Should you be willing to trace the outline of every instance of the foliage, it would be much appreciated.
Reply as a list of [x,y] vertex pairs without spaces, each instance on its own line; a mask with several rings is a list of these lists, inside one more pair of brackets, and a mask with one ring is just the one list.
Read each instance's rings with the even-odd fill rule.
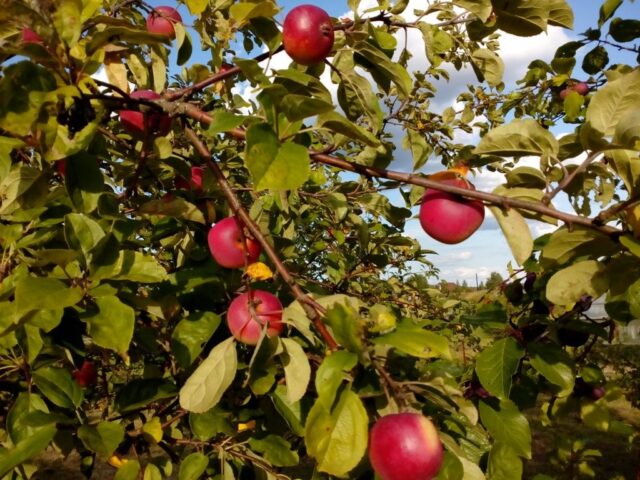
[[[49,3],[9,0],[0,13],[0,376],[1,386],[0,479],[28,478],[32,460],[50,444],[64,454],[78,450],[88,473],[97,458],[117,467],[117,479],[202,478],[372,478],[366,455],[368,430],[377,417],[402,410],[420,411],[432,418],[447,453],[439,478],[518,479],[532,450],[531,428],[523,411],[540,403],[543,424],[573,413],[594,429],[622,432],[632,441],[637,432],[610,417],[608,404],[624,395],[612,382],[601,399],[594,391],[608,380],[591,355],[594,343],[611,339],[614,327],[640,316],[639,128],[640,72],[637,66],[609,63],[610,48],[636,55],[637,20],[614,17],[622,0],[605,0],[595,27],[559,49],[552,60],[534,59],[517,88],[506,90],[497,39],[500,32],[532,37],[551,26],[572,27],[573,13],[565,0],[423,2],[415,15],[402,0],[336,21],[335,53],[329,63],[273,71],[262,61],[280,49],[282,36],[275,18],[281,8],[273,1],[185,0],[209,63],[189,63],[195,47],[186,28],[176,23],[176,44],[144,29],[149,6],[138,0],[64,0]],[[436,179],[387,170],[396,155],[394,141],[400,129],[417,171],[427,162],[505,173],[506,181],[492,192],[453,192],[484,201],[496,217],[518,264],[499,288],[451,298],[428,284],[436,274],[427,251],[403,231],[426,187],[446,190]],[[285,333],[251,347],[235,342],[223,321],[229,302],[240,292],[259,288],[276,293],[284,306]],[[245,274],[217,266],[206,249],[209,224],[232,214],[239,216],[263,249],[262,266]],[[434,111],[435,80],[472,68],[478,81],[458,97],[461,110]],[[127,109],[173,120],[167,136],[126,132],[116,112]],[[407,71],[414,46],[402,41],[405,31],[420,31],[430,65],[424,72]],[[97,383],[82,389],[72,374],[86,360],[98,366]],[[589,95],[559,94],[581,71],[588,75]],[[569,458],[574,447],[580,451],[579,471],[587,476],[595,453],[569,438]],[[195,165],[207,167],[201,188],[180,188]],[[605,295],[608,319],[593,319],[587,312],[592,299]],[[554,232],[533,240],[526,218],[557,226]],[[158,102],[129,97],[130,85],[164,94]],[[233,82],[247,82],[257,95],[248,100],[232,93]],[[547,128],[565,121],[575,132],[558,139]],[[561,191],[568,196],[573,212],[557,210],[552,201]],[[476,146],[457,142],[456,133],[480,133]],[[168,76],[171,47],[178,53],[179,76]],[[22,42],[23,26],[32,27],[42,41]],[[259,59],[236,56],[241,44],[245,51],[268,50]],[[398,191],[405,204],[395,206],[384,191]],[[540,158],[539,168],[518,164],[523,157]],[[102,83],[91,76],[103,67],[110,81]],[[337,95],[319,78],[325,71]]]

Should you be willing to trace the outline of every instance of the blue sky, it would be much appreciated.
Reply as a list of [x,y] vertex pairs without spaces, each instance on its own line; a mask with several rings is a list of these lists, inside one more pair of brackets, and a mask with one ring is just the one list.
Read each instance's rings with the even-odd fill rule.
[[[474,286],[477,276],[481,282],[494,270],[506,275],[508,261],[515,265],[510,251],[494,219],[489,214],[480,230],[462,244],[451,246],[440,244],[425,235],[416,219],[408,222],[406,232],[419,240],[424,247],[439,252],[431,259],[440,270],[442,278],[451,281],[465,281]],[[509,85],[523,76],[530,61],[538,58],[549,61],[558,46],[577,37],[578,33],[596,25],[601,2],[597,0],[568,0],[575,12],[575,29],[571,31],[553,27],[547,33],[533,39],[510,37],[502,43],[501,53],[506,65],[505,82]],[[434,109],[439,110],[452,105],[456,95],[464,90],[467,82],[474,82],[476,77],[470,72],[455,72],[450,83],[440,83],[441,92],[434,102]],[[502,181],[498,175],[484,174],[471,179],[478,189],[491,190]],[[343,16],[348,10],[346,0],[329,2],[315,3],[328,11],[333,16]],[[640,2],[632,3],[627,0],[615,15],[625,18],[640,18]],[[409,153],[398,148],[392,168],[402,170],[410,170],[411,160]],[[633,63],[635,59],[610,49],[610,63]],[[279,17],[281,21],[292,7],[304,3],[314,3],[307,1],[285,0],[278,3],[284,8]],[[207,62],[208,54],[198,55],[197,39],[194,34],[194,55],[189,62]],[[550,230],[548,225],[532,223],[531,228],[534,237]],[[284,53],[280,58],[273,58],[271,68],[284,68],[289,61]],[[428,163],[423,171],[432,172],[441,169],[440,163],[436,160]],[[553,203],[561,210],[570,209],[566,199],[559,198]],[[572,131],[573,126],[558,126],[553,132],[558,135]],[[190,16],[185,6],[178,8],[187,24]],[[403,205],[403,200],[396,194],[391,194],[390,198],[396,205]],[[573,73],[575,78],[588,78],[577,66]],[[470,136],[461,139],[472,144],[478,143],[477,137]],[[152,5],[168,4],[172,2],[153,0]],[[420,69],[420,60],[416,61],[409,69]],[[376,3],[371,0],[362,0],[361,5]],[[420,51],[424,50],[420,44]]]

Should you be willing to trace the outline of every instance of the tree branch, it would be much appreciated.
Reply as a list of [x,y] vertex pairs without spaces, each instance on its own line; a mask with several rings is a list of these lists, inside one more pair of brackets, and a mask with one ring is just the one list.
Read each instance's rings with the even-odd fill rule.
[[549,193],[544,196],[543,201],[547,205],[558,193],[566,188],[576,177],[579,174],[586,170],[591,163],[602,153],[600,152],[595,152],[590,155],[576,168],[569,174],[564,177],[558,184],[556,188]]
[[232,211],[244,224],[258,242],[296,298],[301,304],[317,330],[329,347],[333,350],[337,349],[338,345],[324,324],[321,317],[326,311],[325,309],[303,291],[281,260],[271,245],[266,239],[256,224],[243,207],[217,163],[213,161],[211,153],[203,142],[191,128],[185,126],[185,134],[214,175],[226,198]]

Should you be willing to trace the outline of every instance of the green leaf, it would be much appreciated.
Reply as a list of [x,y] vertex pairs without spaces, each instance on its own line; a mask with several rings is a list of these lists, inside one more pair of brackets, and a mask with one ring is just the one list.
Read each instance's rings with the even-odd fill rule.
[[212,312],[192,312],[189,316],[179,322],[173,331],[171,341],[172,349],[179,365],[183,368],[188,368],[196,359],[200,354],[205,345],[209,340],[220,324],[221,320],[220,316]]
[[497,206],[488,206],[497,221],[517,263],[522,266],[530,256],[533,249],[533,239],[530,232],[529,227],[522,215],[517,211],[513,209],[503,209]]
[[176,386],[172,381],[155,378],[149,378],[147,379],[136,379],[127,383],[118,390],[115,400],[114,405],[117,411],[123,413],[142,408],[153,402],[175,397],[178,394]]
[[31,435],[25,438],[9,449],[0,449],[0,478],[3,478],[17,466],[22,464],[40,453],[49,445],[57,431],[56,426],[49,426],[37,430]]
[[353,47],[358,62],[364,66],[376,79],[376,72],[396,84],[399,98],[406,98],[410,96],[412,89],[412,80],[405,68],[398,63],[394,62],[381,51],[368,42],[359,42]]
[[421,168],[427,161],[433,150],[431,146],[426,141],[424,134],[418,131],[411,129],[407,129],[407,135],[403,140],[403,148],[411,150],[413,158],[413,170],[415,171]]
[[191,56],[193,49],[192,45],[192,41],[189,32],[184,28],[183,23],[177,22],[173,24],[176,34],[176,38],[178,46],[177,63],[178,66],[184,65],[188,61]]
[[619,121],[632,111],[637,110],[637,105],[640,104],[640,70],[634,68],[634,70],[607,84],[592,95],[589,106],[586,113],[586,121],[592,129],[596,130],[606,137],[613,136]]
[[558,345],[552,344],[530,343],[527,347],[530,354],[530,363],[539,373],[551,383],[558,386],[562,390],[556,394],[561,397],[570,395],[572,393],[575,381],[575,366],[573,361],[569,355]]
[[114,480],[138,480],[140,471],[140,463],[136,460],[129,460],[117,469]]
[[488,49],[476,49],[471,56],[475,72],[481,74],[477,76],[479,81],[485,80],[491,86],[496,87],[501,83],[504,73],[504,63],[500,57],[494,52]]
[[95,303],[99,311],[88,314],[82,319],[87,323],[89,334],[97,345],[101,347],[113,350],[122,355],[126,354],[133,336],[135,320],[135,312],[131,307],[123,303],[116,296],[103,296],[95,299]]
[[539,169],[526,166],[522,166],[507,172],[505,176],[509,187],[519,187],[539,189],[544,189],[547,185],[545,177]]
[[409,321],[398,325],[394,331],[380,336],[373,339],[374,344],[379,344],[388,345],[395,348],[401,352],[419,358],[436,358],[438,357],[448,359],[452,358],[449,346],[449,341],[446,337],[411,324]]
[[263,454],[265,459],[274,466],[280,467],[295,466],[299,464],[299,457],[297,452],[291,450],[291,444],[281,436],[271,434],[261,438],[250,438],[249,443],[250,449]]
[[425,48],[425,52],[428,60],[434,68],[439,66],[442,62],[446,54],[450,52],[454,46],[454,40],[452,36],[441,28],[426,22],[420,22],[418,25],[423,37]]
[[206,132],[210,135],[215,135],[219,133],[230,131],[240,126],[248,117],[231,113],[224,110],[214,110],[212,113],[213,119]]
[[209,3],[209,0],[186,0],[186,4],[191,14],[195,16],[199,16],[205,10]]
[[[157,283],[162,282],[168,279],[168,274],[162,265],[152,256],[146,255],[141,252],[129,250],[122,250],[115,252],[111,251],[100,257],[94,257],[91,267],[92,272],[91,279],[95,281],[104,279],[126,281],[145,283]],[[109,259],[104,256],[113,254],[118,255],[115,261],[101,265],[102,262],[108,262]]]
[[309,412],[305,427],[305,444],[309,455],[317,459],[318,470],[336,476],[344,476],[358,464],[366,452],[368,437],[368,418],[367,413],[359,397],[349,389],[345,389],[341,394],[336,405],[332,410],[328,409],[322,401],[318,400]]
[[124,439],[125,430],[122,425],[112,422],[102,421],[95,427],[88,425],[82,425],[78,430],[78,438],[82,441],[86,448],[102,456],[103,458],[108,459],[113,453]]
[[81,404],[84,397],[84,393],[78,384],[72,377],[69,371],[63,368],[47,367],[42,367],[33,372],[33,379],[36,385],[46,398],[59,407],[70,409],[78,408]]
[[0,199],[2,199],[2,204],[0,208],[0,215],[8,215],[20,210],[24,210],[36,206],[40,206],[47,189],[45,177],[39,170],[29,167],[23,167],[15,164],[0,184]]
[[360,353],[363,349],[362,337],[363,335],[363,323],[361,318],[354,309],[344,304],[337,303],[327,310],[324,320],[330,327],[334,337],[338,343],[351,352]]
[[589,74],[594,75],[598,73],[604,69],[609,62],[609,58],[607,50],[602,46],[598,45],[586,54],[583,60],[582,67],[583,71]]
[[180,197],[175,196],[163,199],[151,200],[141,205],[138,211],[142,216],[157,216],[162,217],[167,216],[183,220],[192,221],[202,224],[206,223],[204,216],[197,206]]
[[532,36],[546,31],[546,28],[550,13],[547,2],[533,2],[529,0],[492,0],[494,11],[497,17],[497,25],[499,29],[511,34],[521,36]]
[[229,16],[240,26],[241,26],[253,18],[262,17],[270,18],[274,16],[278,13],[279,9],[277,5],[270,1],[256,2],[258,3],[250,2],[244,2],[234,3],[229,9]]
[[640,150],[640,111],[637,110],[626,112],[625,117],[620,119],[620,121],[616,127],[613,140],[616,145],[623,146],[636,151]]
[[544,128],[532,119],[526,119],[522,120],[516,120],[506,125],[503,125],[489,131],[482,139],[474,151],[475,154],[483,155],[516,156],[537,155],[539,156],[549,154],[554,156],[558,154],[559,150],[559,144],[553,134]]
[[143,480],[162,480],[163,476],[160,469],[155,465],[151,463],[148,463],[145,468],[143,478]]
[[595,402],[585,402],[580,405],[580,417],[585,425],[590,428],[604,432],[608,432],[611,424],[611,412],[606,399],[602,399]]
[[601,28],[614,14],[619,7],[623,2],[623,0],[605,0],[600,8],[599,12],[598,27]]
[[634,19],[626,19],[614,18],[610,25],[609,32],[610,36],[615,40],[619,42],[630,42],[640,37],[640,20]]
[[608,288],[609,281],[605,273],[605,266],[600,262],[593,260],[585,260],[574,264],[564,269],[557,272],[549,279],[546,289],[546,298],[551,302],[558,305],[571,306],[577,302],[582,296],[587,295],[597,298],[601,296]]
[[573,259],[586,255],[594,255],[595,257],[612,255],[619,251],[619,246],[608,236],[589,228],[575,226],[571,230],[566,227],[562,227],[553,233],[547,243],[543,248],[540,258],[540,264],[545,268],[555,267],[566,264]]
[[285,96],[280,105],[282,111],[291,122],[296,121],[324,113],[333,111],[335,107],[333,104],[320,99],[302,95],[294,94],[290,94]]
[[481,421],[495,440],[510,446],[517,455],[530,459],[531,457],[531,432],[529,424],[526,418],[512,401],[507,399],[502,399],[499,403],[495,400],[487,401],[482,399],[478,404]]
[[71,200],[77,211],[84,213],[89,213],[97,208],[99,196],[104,192],[104,179],[95,158],[85,153],[74,155],[63,160],[66,166],[65,175],[65,184]]
[[487,20],[491,14],[493,8],[490,0],[453,0],[453,4],[458,6],[476,15],[484,24]]
[[549,12],[548,24],[569,29],[574,29],[574,15],[571,7],[566,0],[548,0],[547,5]]
[[280,146],[277,138],[270,125],[266,124],[254,124],[247,131],[245,157],[245,162],[256,184],[256,188],[263,189],[290,190],[298,188],[310,177],[310,159],[307,149],[300,145],[288,141]]
[[563,105],[565,113],[565,117],[566,121],[574,121],[578,118],[584,104],[585,98],[581,95],[575,91],[571,91],[565,98],[563,102]]
[[82,28],[81,18],[82,14],[82,0],[59,0],[53,10],[53,24],[59,36],[69,48],[73,47],[79,40]]
[[[129,42],[136,45],[142,44],[155,45],[164,43],[168,45],[172,42],[169,36],[151,33],[139,28],[120,26],[108,26],[107,28],[92,35],[86,46],[87,55],[91,55],[106,45],[113,41],[114,38],[118,38],[120,42]],[[158,55],[152,51],[151,55],[152,59]]]
[[378,147],[380,144],[380,140],[368,131],[343,117],[343,116],[336,112],[330,112],[322,114],[318,117],[317,122],[318,126],[328,129],[336,133],[344,135],[349,138],[363,143],[366,145],[373,147]]
[[186,410],[197,413],[203,413],[216,405],[221,399],[223,394],[233,381],[237,368],[237,356],[236,347],[233,336],[217,345],[213,348],[208,356],[189,377],[180,391],[180,405]]
[[77,287],[70,287],[61,280],[45,277],[41,277],[23,276],[16,282],[15,291],[15,299],[18,315],[23,314],[33,310],[58,310],[66,307],[75,305],[84,297],[81,289]]
[[489,454],[489,459],[487,472],[491,480],[518,480],[522,478],[523,466],[522,461],[518,456],[517,452],[513,449],[509,443],[500,441],[494,444]]
[[283,364],[287,389],[287,398],[290,403],[294,403],[301,399],[305,394],[311,377],[311,370],[308,358],[302,347],[297,342],[292,339],[282,337],[281,341],[284,348],[284,352],[280,357]]
[[311,405],[311,396],[304,397],[299,401],[292,404],[287,401],[286,387],[278,384],[275,389],[269,394],[276,410],[284,420],[295,435],[302,437],[304,434],[304,419]]
[[358,359],[355,354],[345,351],[337,351],[324,358],[316,373],[315,382],[316,389],[318,396],[318,402],[324,403],[326,409],[330,409],[334,403],[337,392],[343,381],[351,379],[349,371],[356,366]]
[[514,339],[509,337],[498,340],[490,347],[483,350],[477,357],[475,370],[482,385],[487,391],[493,395],[502,399],[508,398],[511,388],[513,375],[516,373],[519,363],[524,354],[524,348]]
[[65,226],[64,228],[66,241],[71,248],[82,252],[87,262],[90,260],[90,252],[106,234],[97,222],[85,215],[72,213],[65,216]]
[[223,411],[216,406],[206,412],[199,414],[193,413],[189,414],[189,425],[193,433],[199,440],[206,441],[221,433],[230,436],[236,433],[230,422],[231,414]]
[[209,463],[209,459],[206,455],[196,452],[187,456],[181,463],[178,476],[178,480],[199,480],[204,473]]

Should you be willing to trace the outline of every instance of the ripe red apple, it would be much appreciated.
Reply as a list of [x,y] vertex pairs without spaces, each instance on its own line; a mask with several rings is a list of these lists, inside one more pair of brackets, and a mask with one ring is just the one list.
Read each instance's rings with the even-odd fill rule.
[[146,20],[147,30],[152,33],[164,35],[174,39],[176,35],[174,27],[174,23],[182,23],[182,19],[177,10],[169,6],[161,6],[155,8],[148,16]]
[[[233,336],[239,341],[246,344],[253,345],[257,344],[259,340],[263,326],[267,324],[267,336],[272,337],[279,335],[282,330],[284,325],[281,321],[282,317],[282,305],[276,296],[266,291],[260,290],[253,290],[237,297],[231,302],[227,314],[227,324]],[[252,313],[250,309],[250,297],[255,311],[255,317]]]
[[436,476],[442,464],[443,458],[443,449],[436,428],[430,420],[418,413],[400,413],[385,416],[378,420],[371,430],[369,444],[369,457],[372,467],[382,480],[430,480]]
[[[132,110],[120,110],[119,114],[122,125],[126,131],[132,135],[137,136],[144,135],[146,124],[148,134],[158,134],[164,136],[170,131],[171,125],[171,118],[165,113],[154,111],[144,113],[140,111]],[[162,96],[151,90],[139,90],[133,92],[129,95],[132,99],[157,100]]]
[[261,248],[259,243],[245,235],[245,244],[243,248],[241,231],[244,225],[235,217],[227,217],[214,225],[210,230],[208,236],[208,243],[211,254],[218,264],[227,268],[242,268],[245,264],[245,249],[247,254],[247,263],[250,264],[256,262],[261,252]]
[[331,51],[334,41],[334,31],[330,16],[322,9],[313,5],[301,5],[292,9],[285,18],[283,26],[283,43],[285,51],[296,63],[303,65],[311,65],[323,61]]
[[578,82],[571,85],[567,85],[560,93],[559,96],[563,101],[570,92],[574,91],[580,95],[585,97],[589,93],[590,89],[588,84],[584,82]]
[[[428,235],[442,243],[453,244],[462,242],[474,233],[480,226],[484,220],[485,212],[484,206],[480,200],[468,200],[453,194],[427,188],[423,198],[419,215],[421,226]],[[443,184],[474,190],[473,185],[462,178],[442,179]]]
[[38,34],[32,29],[28,27],[24,27],[21,32],[23,44],[31,43],[38,44],[42,44],[43,40],[39,34]]
[[192,189],[197,193],[201,193],[203,190],[203,178],[205,170],[203,167],[195,166],[191,168],[191,179],[189,180],[181,176],[177,177],[175,180],[175,187],[179,189],[188,190]]
[[80,369],[73,372],[72,374],[76,382],[83,388],[87,388],[96,384],[97,382],[97,370],[96,366],[92,362],[85,360],[82,365]]

